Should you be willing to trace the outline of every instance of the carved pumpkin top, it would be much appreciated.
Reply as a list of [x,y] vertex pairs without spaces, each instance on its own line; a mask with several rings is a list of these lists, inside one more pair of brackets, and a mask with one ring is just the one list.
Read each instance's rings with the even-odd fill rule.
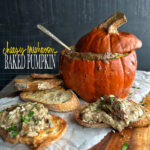
[[85,35],[77,42],[76,47],[77,51],[82,52],[104,53],[108,52],[117,53],[122,53],[120,54],[127,53],[133,51],[133,50],[141,47],[142,46],[142,42],[134,35],[130,33],[126,32],[118,32],[117,29],[119,27],[125,23],[127,22],[126,18],[124,14],[120,12],[118,12],[116,13],[110,17],[103,23],[94,28],[92,31]]

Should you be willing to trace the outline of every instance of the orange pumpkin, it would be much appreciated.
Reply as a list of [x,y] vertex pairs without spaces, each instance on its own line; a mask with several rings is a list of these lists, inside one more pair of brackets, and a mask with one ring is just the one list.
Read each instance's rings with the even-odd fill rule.
[[[60,73],[62,76],[66,87],[73,89],[81,98],[88,102],[93,102],[97,100],[101,96],[105,94],[112,94],[119,97],[123,98],[127,96],[130,88],[134,79],[137,67],[137,61],[135,49],[142,47],[142,43],[137,37],[130,33],[124,32],[118,32],[117,28],[124,24],[127,20],[124,14],[118,11],[117,13],[110,17],[103,23],[94,28],[93,30],[81,38],[77,43],[74,50],[69,51],[67,50],[62,51],[60,58]],[[110,55],[111,57],[106,57]],[[117,57],[113,57],[114,55]]]

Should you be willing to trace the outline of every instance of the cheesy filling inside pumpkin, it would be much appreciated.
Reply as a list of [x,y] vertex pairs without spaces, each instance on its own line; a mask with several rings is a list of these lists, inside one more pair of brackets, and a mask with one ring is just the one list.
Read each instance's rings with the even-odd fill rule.
[[72,50],[70,51],[66,50],[64,54],[69,57],[73,58],[74,59],[90,60],[92,61],[93,60],[99,60],[108,61],[110,60],[119,58],[127,56],[129,53],[119,54],[121,53],[116,53],[108,52],[101,54],[99,54],[91,52],[86,53],[78,52],[74,49],[76,48],[72,48]]
[[9,107],[0,112],[0,127],[8,131],[9,136],[13,138],[17,136],[24,136],[31,137],[38,136],[40,132],[40,130],[44,130],[45,129],[50,128],[53,126],[52,122],[52,118],[50,114],[48,113],[48,109],[43,106],[44,105],[37,103],[33,103],[29,102],[27,103],[26,103]]
[[122,131],[125,127],[129,126],[130,123],[135,122],[139,120],[143,117],[145,116],[145,112],[140,105],[132,103],[129,101],[125,99],[121,99],[113,96],[114,95],[107,96],[106,94],[106,96],[99,98],[101,99],[96,102],[88,105],[87,106],[81,113],[81,117],[82,121],[90,124],[95,123],[100,123],[102,122],[107,124],[111,126],[119,131]]

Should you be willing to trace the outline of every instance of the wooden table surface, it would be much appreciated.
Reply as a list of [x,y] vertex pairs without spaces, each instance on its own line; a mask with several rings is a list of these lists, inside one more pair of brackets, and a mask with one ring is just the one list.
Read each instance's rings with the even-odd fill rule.
[[[150,150],[150,126],[148,127],[140,128],[128,129],[124,129],[121,133],[117,132],[111,132],[106,135],[102,141],[101,141],[97,144],[88,150],[121,150],[124,143],[125,142],[129,143],[129,146],[127,150]],[[0,98],[2,98],[8,96],[12,96],[12,97],[17,95],[16,89],[15,91],[13,84],[13,81],[10,82],[10,83],[3,88],[0,92]],[[145,96],[145,103],[148,104],[144,107],[147,107],[150,111],[150,94],[148,94],[146,98]],[[20,75],[15,78],[22,78],[27,77],[27,76]],[[124,137],[121,136],[124,135]]]

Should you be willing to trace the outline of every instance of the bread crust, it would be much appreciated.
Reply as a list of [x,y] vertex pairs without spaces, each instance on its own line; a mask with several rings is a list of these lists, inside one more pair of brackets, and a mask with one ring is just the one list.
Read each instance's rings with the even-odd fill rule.
[[51,79],[59,77],[59,74],[54,75],[56,74],[49,74],[47,73],[43,74],[33,73],[29,76],[35,79]]
[[145,107],[144,107],[137,103],[133,101],[129,101],[135,104],[137,104],[141,106],[145,111],[145,115],[138,121],[131,123],[130,123],[129,127],[145,127],[149,125],[150,123],[150,113],[149,109],[148,109]]
[[[85,104],[81,106],[75,113],[75,118],[78,123],[83,126],[93,128],[104,128],[111,127],[111,126],[104,123],[89,123],[91,124],[82,121],[80,115],[81,112],[84,108],[85,110],[86,105]],[[145,127],[149,125],[150,121],[149,122],[150,116],[150,111],[144,107],[142,106],[141,106],[145,111],[144,117],[140,120],[129,124],[129,127],[134,127],[132,128],[141,127]],[[138,103],[136,103],[132,101],[131,101],[132,103],[136,104]],[[139,103],[138,105],[140,105]]]
[[50,89],[55,87],[59,85],[63,82],[61,79],[37,79],[29,78],[26,78],[22,79],[15,79],[14,81],[14,85],[16,89],[16,90],[21,91],[30,91],[43,90]]
[[[20,143],[29,145],[30,149],[35,150],[41,150],[47,147],[61,138],[66,131],[67,127],[68,126],[66,121],[63,119],[55,115],[52,115],[53,121],[54,123],[55,121],[55,126],[52,128],[50,128],[46,130],[41,130],[38,136],[34,137],[20,137],[22,136],[15,138],[17,139],[14,139],[8,136],[8,132],[6,131],[2,128],[0,128],[0,134],[2,137],[4,141],[9,142],[13,144],[15,144]],[[54,133],[52,133],[53,130],[57,131]],[[44,135],[46,134],[47,136]]]
[[59,112],[67,112],[72,111],[76,109],[80,106],[80,102],[78,98],[74,93],[73,91],[69,89],[68,91],[71,93],[71,97],[70,100],[66,101],[68,102],[63,103],[51,104],[44,102],[43,102],[40,100],[35,99],[37,98],[33,99],[35,98],[30,99],[32,98],[27,98],[28,92],[24,92],[20,93],[20,96],[22,100],[29,101],[37,102],[42,104],[50,110],[52,111]]

